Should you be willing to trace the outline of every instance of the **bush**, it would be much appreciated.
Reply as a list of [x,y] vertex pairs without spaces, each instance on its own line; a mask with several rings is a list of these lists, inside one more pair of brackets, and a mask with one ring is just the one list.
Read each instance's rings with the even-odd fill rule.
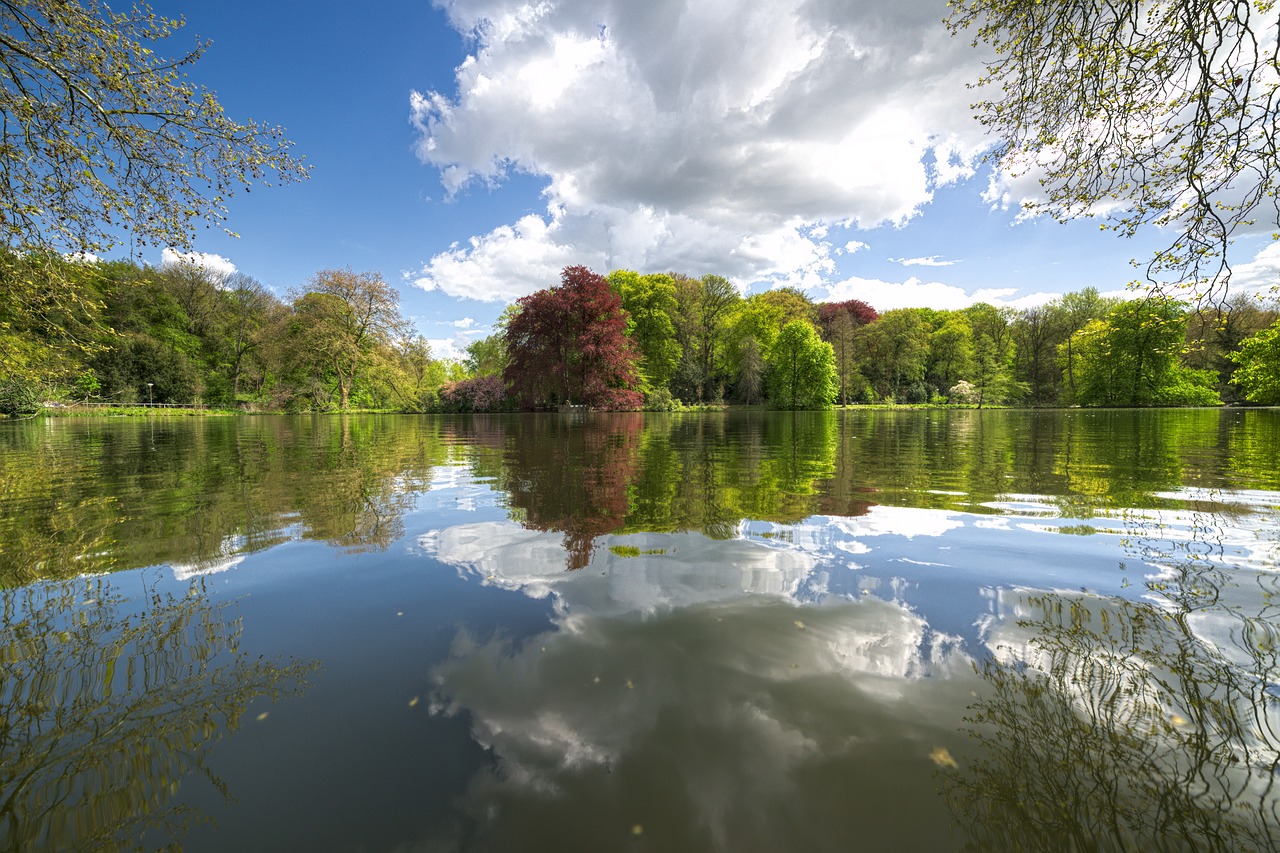
[[663,387],[651,391],[645,395],[643,407],[644,411],[655,412],[669,412],[678,411],[683,407],[680,401],[672,395],[669,389]]
[[929,388],[922,382],[916,382],[907,387],[904,394],[904,402],[911,404],[918,404],[927,403],[930,395]]
[[1210,406],[1221,405],[1221,399],[1215,387],[1217,377],[1213,371],[1179,367],[1174,370],[1172,380],[1162,388],[1156,396],[1155,404],[1165,406]]
[[971,383],[966,380],[962,380],[949,389],[948,395],[952,403],[963,405],[969,405],[976,404],[978,400],[978,395],[977,390]]
[[6,415],[10,417],[26,417],[36,415],[41,409],[39,388],[36,383],[17,377],[8,377],[0,380],[0,414]]
[[494,374],[444,384],[440,390],[440,399],[443,410],[447,412],[490,412],[507,410],[506,387],[502,379]]

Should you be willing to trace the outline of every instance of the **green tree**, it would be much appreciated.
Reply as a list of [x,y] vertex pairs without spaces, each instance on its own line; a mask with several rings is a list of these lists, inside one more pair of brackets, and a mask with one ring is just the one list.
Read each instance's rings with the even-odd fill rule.
[[1077,360],[1077,400],[1084,406],[1214,405],[1221,401],[1213,388],[1214,378],[1211,372],[1192,370],[1179,362],[1186,329],[1186,312],[1178,303],[1165,299],[1141,299],[1122,303],[1110,311],[1105,319],[1092,321],[1072,337]]
[[1013,378],[1013,362],[1015,350],[1011,325],[1012,313],[1011,309],[999,309],[984,302],[964,309],[973,330],[973,356],[970,380],[977,394],[976,402],[979,408],[986,404],[999,405],[1024,390]]
[[673,389],[685,399],[703,401],[719,398],[718,390],[724,378],[720,356],[724,341],[725,327],[730,311],[740,300],[737,290],[728,280],[716,275],[708,275],[699,280],[675,274],[677,304],[675,325],[683,356],[673,378]]
[[765,362],[758,343],[754,337],[749,336],[741,343],[738,356],[737,392],[742,401],[750,405],[760,402],[763,385]]
[[1075,335],[1093,320],[1101,318],[1120,302],[1115,299],[1101,297],[1096,288],[1089,287],[1080,291],[1068,293],[1053,303],[1053,310],[1059,315],[1064,341],[1059,346],[1059,360],[1063,368],[1066,402],[1077,402],[1077,360],[1075,348],[1076,340]]
[[662,388],[667,386],[679,363],[682,351],[672,317],[678,306],[674,279],[668,274],[641,275],[631,270],[616,270],[608,276],[609,285],[620,295],[623,307],[629,316],[627,332],[635,344],[641,356],[639,366],[642,375],[652,386]]
[[995,52],[978,84],[995,95],[978,104],[979,119],[1004,141],[997,151],[1005,171],[1043,170],[1046,201],[1037,207],[1061,219],[1090,215],[1100,208],[1111,210],[1112,227],[1128,237],[1147,224],[1165,228],[1175,236],[1150,262],[1147,276],[1154,282],[1169,280],[1206,292],[1227,281],[1227,247],[1236,231],[1261,219],[1280,228],[1280,161],[1277,157],[1276,100],[1280,92],[1280,56],[1275,49],[1276,19],[1272,0],[1154,0],[1142,3],[1113,3],[1090,0],[1044,3],[1034,0],[956,0],[948,22],[953,34],[973,27],[975,45],[982,42]]
[[754,342],[755,349],[762,359],[768,361],[773,345],[786,321],[782,306],[763,298],[765,294],[755,294],[735,303],[725,317],[723,329],[726,359],[732,373],[736,376],[741,373],[741,358],[748,350],[744,348],[749,340]]
[[794,320],[783,327],[771,352],[768,364],[768,383],[769,397],[776,407],[784,409],[798,409],[829,408],[836,398],[839,384],[832,345],[821,339],[814,325],[804,320]]
[[1190,367],[1215,371],[1218,378],[1217,391],[1230,403],[1241,399],[1239,385],[1232,380],[1238,363],[1230,356],[1239,350],[1244,341],[1266,328],[1280,316],[1275,308],[1259,304],[1258,300],[1247,294],[1236,294],[1225,302],[1201,307],[1188,318],[1186,363]]
[[881,397],[902,401],[911,396],[912,387],[923,382],[928,355],[930,328],[921,311],[914,309],[894,309],[881,315],[877,321],[859,330],[866,345],[859,348],[861,358],[861,372],[871,380]]
[[111,265],[83,263],[46,255],[27,254],[22,256],[0,249],[0,373],[33,381],[46,380],[60,381],[76,373],[83,359],[102,347],[102,307],[99,282]]
[[189,83],[186,74],[209,47],[204,41],[173,57],[163,49],[184,22],[157,16],[145,2],[132,2],[123,13],[110,10],[101,0],[4,0],[0,5],[0,226],[3,244],[19,254],[47,251],[100,252],[116,245],[125,233],[134,244],[189,247],[197,223],[220,224],[226,219],[226,200],[241,186],[273,176],[282,181],[304,178],[307,169],[290,154],[290,146],[278,128],[228,118],[213,93]]
[[227,325],[225,334],[228,350],[233,402],[239,399],[242,380],[248,370],[251,355],[259,350],[273,310],[281,307],[279,302],[255,279],[245,274],[236,274],[228,282],[228,289],[224,295]]
[[1235,371],[1233,379],[1243,390],[1247,399],[1253,402],[1272,405],[1280,403],[1280,320],[1243,342],[1239,351],[1231,354],[1230,358],[1240,367]]
[[506,365],[506,343],[501,333],[474,340],[466,346],[463,364],[468,373],[473,376],[481,376],[500,375]]
[[832,346],[837,370],[839,387],[839,398],[841,405],[848,405],[850,400],[860,396],[867,382],[858,369],[856,356],[857,322],[850,312],[837,312],[824,325],[824,337]]
[[224,274],[210,270],[186,258],[163,263],[155,275],[164,289],[179,305],[188,317],[187,331],[200,336],[208,336],[216,323],[220,300],[219,293],[226,288],[228,277]]
[[940,393],[947,394],[956,383],[971,372],[973,353],[973,330],[968,317],[962,311],[949,314],[931,334],[929,340],[929,358],[928,377]]
[[11,376],[0,379],[0,415],[11,417],[28,417],[39,413],[41,406],[39,395],[39,389],[35,384],[16,376]]
[[386,387],[386,394],[401,411],[422,412],[429,410],[438,399],[438,390],[443,381],[443,372],[437,366],[428,341],[420,335],[406,335],[386,350],[380,364],[379,375]]
[[1052,303],[1023,310],[1014,319],[1012,330],[1015,348],[1014,361],[1014,378],[1027,388],[1031,402],[1036,406],[1049,405],[1057,401],[1063,380],[1063,374],[1058,364],[1057,351],[1063,340],[1063,315]]
[[858,368],[858,347],[861,341],[858,329],[877,320],[879,315],[871,306],[861,300],[852,299],[834,303],[823,303],[815,307],[819,330],[825,340],[832,344],[835,355],[840,384],[839,397],[841,405],[848,405],[851,399],[862,399],[867,388],[867,381]]
[[314,345],[336,377],[339,408],[348,409],[354,383],[376,347],[390,345],[406,335],[407,324],[400,314],[397,292],[376,272],[356,273],[348,268],[340,270],[322,270],[312,277],[309,289],[302,297],[313,297],[306,302],[305,311]]
[[796,288],[784,286],[762,292],[754,298],[773,309],[779,318],[779,328],[795,320],[802,320],[817,324],[817,306],[801,291]]

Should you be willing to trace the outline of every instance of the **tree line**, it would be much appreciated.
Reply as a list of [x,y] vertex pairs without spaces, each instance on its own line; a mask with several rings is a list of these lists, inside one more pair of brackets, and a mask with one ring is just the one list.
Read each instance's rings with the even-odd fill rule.
[[509,406],[541,409],[571,402],[606,409],[670,409],[681,405],[733,402],[797,409],[866,403],[1063,406],[1187,406],[1235,402],[1280,403],[1280,311],[1246,296],[1196,310],[1162,295],[1125,300],[1102,297],[1093,287],[1065,295],[1042,306],[1020,310],[981,303],[962,309],[903,308],[880,312],[862,300],[816,303],[800,290],[784,287],[744,297],[724,277],[615,271],[604,277],[582,267],[569,267],[559,285],[523,298],[506,310],[494,334],[468,346],[467,379],[447,387],[456,408],[484,411]]
[[[783,287],[745,297],[724,277],[617,270],[604,277],[582,266],[564,269],[560,282],[507,306],[491,335],[472,342],[462,360],[437,358],[401,314],[396,291],[376,273],[324,269],[282,299],[244,273],[225,276],[185,261],[154,268],[123,261],[89,263],[35,254],[0,258],[0,412],[22,414],[46,397],[123,403],[184,403],[281,411],[371,409],[411,411],[543,410],[569,404],[609,410],[670,410],[689,405],[732,403],[794,409],[881,402],[1054,406],[1210,405],[1225,402],[1280,403],[1280,324],[1276,308],[1244,297],[1196,311],[1167,298],[1108,299],[1090,287],[1023,311],[980,304],[957,310],[910,308],[880,312],[862,300],[816,303],[800,290]],[[44,278],[56,278],[59,287],[42,288]]]
[[[228,276],[185,262],[153,268],[126,261],[84,263],[51,256],[0,256],[0,401],[10,413],[43,397],[120,403],[193,403],[216,407],[248,406],[273,411],[318,411],[357,408],[421,410],[442,383],[462,377],[460,365],[432,358],[426,340],[412,333],[399,308],[397,291],[375,273],[360,273],[347,269],[322,270],[282,300],[250,276],[238,273]],[[56,278],[59,287],[45,289],[39,284],[44,277]]]

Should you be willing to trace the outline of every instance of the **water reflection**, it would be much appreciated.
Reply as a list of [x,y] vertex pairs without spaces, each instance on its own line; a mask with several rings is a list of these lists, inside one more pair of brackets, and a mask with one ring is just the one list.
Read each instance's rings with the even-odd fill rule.
[[417,494],[428,488],[434,466],[448,462],[450,451],[438,421],[372,417],[358,418],[206,418],[194,422],[86,419],[2,425],[0,429],[0,586],[170,563],[187,575],[223,567],[244,556],[296,538],[317,539],[351,551],[382,550],[403,533],[403,518]]
[[3,593],[3,622],[0,629],[0,842],[5,850],[135,850],[146,836],[153,846],[179,847],[179,839],[200,815],[172,801],[184,779],[196,775],[229,796],[219,777],[205,761],[213,743],[239,726],[251,702],[262,699],[273,701],[301,691],[311,664],[267,661],[240,649],[240,625],[231,606],[211,604],[199,582],[183,598],[151,588],[131,602],[105,577],[28,586]]
[[[450,659],[435,669],[434,712],[468,715],[474,738],[494,755],[494,764],[472,778],[460,807],[468,819],[444,845],[464,849],[617,849],[638,833],[651,850],[845,849],[852,837],[872,846],[900,845],[902,849],[935,849],[949,837],[950,821],[940,803],[916,798],[920,787],[932,785],[934,751],[959,748],[956,710],[969,694],[972,669],[953,639],[933,633],[918,615],[889,602],[835,600],[803,610],[782,596],[741,597],[671,609],[648,618],[604,617],[578,610],[556,629],[520,642],[478,642],[461,633]],[[904,798],[914,798],[911,820],[890,829],[878,816],[901,809]]]
[[[330,676],[288,727],[221,743],[229,785],[252,791],[217,836],[198,828],[187,838],[219,850],[273,827],[281,846],[316,812],[315,844],[457,848],[847,849],[850,838],[873,849],[1025,848],[1275,847],[1277,568],[1280,545],[1280,417],[1276,412],[874,412],[671,416],[253,419],[231,422],[18,425],[0,433],[0,584],[11,586],[5,679],[7,717],[5,758],[50,751],[22,744],[64,728],[86,758],[41,769],[48,791],[3,777],[19,804],[0,831],[31,844],[70,829],[40,823],[40,803],[53,802],[96,843],[153,828],[158,842],[181,834],[185,803],[228,817],[204,798],[165,794],[178,779],[219,781],[206,756],[253,699],[296,677],[288,665],[259,671],[233,646],[239,629],[218,596],[238,596],[258,640],[325,661]],[[144,766],[127,745],[143,731],[116,718],[149,713],[145,701],[169,702],[174,734],[153,714],[166,756]],[[119,589],[157,570],[19,588],[34,578],[163,565],[163,578],[127,600]],[[128,660],[154,684],[176,687],[125,690]],[[160,594],[196,579],[194,600]],[[29,704],[23,696],[43,689],[69,691]],[[213,734],[193,709],[213,708]]]
[[[1160,515],[1134,514],[1126,518],[1124,572],[1144,574],[1142,598],[1020,589],[1001,591],[1002,617],[986,640],[993,653],[980,670],[992,693],[971,708],[971,734],[983,751],[970,770],[950,774],[947,796],[956,816],[969,829],[970,849],[1125,849],[1268,850],[1280,846],[1280,798],[1274,784],[1280,757],[1280,584],[1273,559],[1259,561],[1257,549],[1230,544],[1240,526],[1217,511],[1190,512],[1172,529]],[[1262,516],[1256,533],[1272,556],[1277,542],[1274,516]]]
[[638,827],[645,845],[664,850],[837,849],[854,836],[928,849],[947,843],[951,820],[938,800],[916,802],[911,823],[892,830],[874,818],[932,782],[937,754],[961,753],[960,712],[977,680],[959,638],[940,633],[902,602],[829,595],[815,558],[784,539],[746,536],[719,542],[697,532],[604,536],[588,565],[567,573],[558,537],[502,521],[450,526],[418,540],[424,553],[488,584],[555,601],[553,629],[520,639],[477,639],[464,629],[457,634],[450,658],[433,670],[432,712],[466,716],[474,737],[495,759],[470,781],[453,834],[432,843],[460,849],[582,849],[623,845]]
[[[473,779],[464,803],[468,816],[448,842],[469,849],[518,847],[524,838],[558,845],[624,838],[630,825],[661,849],[837,848],[839,839],[886,831],[871,815],[909,811],[916,823],[868,846],[950,847],[952,820],[967,832],[969,849],[1275,849],[1280,839],[1280,797],[1272,786],[1280,758],[1279,576],[1274,572],[1280,537],[1276,492],[1185,487],[1143,490],[1141,502],[1122,484],[1117,492],[1147,506],[1097,506],[1085,516],[1065,516],[1054,496],[1008,492],[959,510],[872,506],[853,517],[813,515],[795,524],[745,522],[724,542],[693,532],[600,534],[593,557],[567,574],[556,536],[497,521],[445,527],[418,540],[423,552],[487,584],[555,601],[556,629],[531,638],[480,642],[461,631],[450,660],[435,670],[434,712],[464,715],[496,763]],[[956,588],[982,583],[987,615],[957,606]],[[966,742],[957,739],[961,711],[973,698]],[[833,592],[832,579],[852,570],[857,582]],[[936,620],[957,625],[957,616],[977,621],[948,634]],[[944,799],[925,796],[941,773]],[[850,798],[837,811],[827,797],[832,790]],[[888,790],[911,802],[889,802]]]
[[697,534],[653,534],[607,537],[603,541],[612,546],[597,552],[588,572],[566,573],[563,550],[557,536],[527,530],[508,521],[451,526],[422,536],[418,543],[425,554],[457,567],[483,582],[538,598],[554,595],[561,613],[642,614],[739,597],[745,593],[784,595],[799,600],[814,582],[814,559],[809,555],[747,539],[716,541]]
[[695,530],[717,540],[735,537],[744,519],[790,525],[816,515],[853,519],[877,505],[997,514],[1008,494],[1044,495],[1056,514],[1083,519],[1118,508],[1171,508],[1181,503],[1161,495],[1192,487],[1280,489],[1280,418],[1273,412],[867,412],[704,414],[690,417],[630,414],[570,418],[543,416],[437,418],[374,416],[122,421],[90,419],[3,424],[0,430],[0,585],[170,563],[189,573],[219,566],[293,538],[317,539],[352,552],[384,550],[406,533],[403,520],[444,471],[491,484],[514,520],[531,529],[562,534],[567,569],[587,565],[602,535]]

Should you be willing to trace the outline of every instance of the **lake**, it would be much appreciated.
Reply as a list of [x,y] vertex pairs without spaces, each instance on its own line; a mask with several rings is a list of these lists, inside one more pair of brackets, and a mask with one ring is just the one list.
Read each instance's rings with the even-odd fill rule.
[[190,419],[55,419],[0,424],[0,711],[0,849],[394,850],[1263,850],[1280,848],[1280,410],[852,412],[478,416],[288,416]]

